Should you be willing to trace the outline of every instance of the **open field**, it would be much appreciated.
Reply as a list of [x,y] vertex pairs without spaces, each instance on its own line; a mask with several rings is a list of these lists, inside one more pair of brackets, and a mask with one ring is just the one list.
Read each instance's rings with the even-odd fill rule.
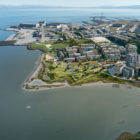
[[[51,50],[55,51],[57,49],[61,49],[69,47],[76,45],[80,45],[86,43],[92,44],[93,42],[92,40],[83,38],[81,39],[74,39],[66,40],[60,41],[62,40],[58,41],[49,41],[41,43],[33,43],[28,45],[28,49],[36,50],[40,50],[44,52],[47,52]],[[46,48],[46,45],[50,45],[49,49],[47,46]]]

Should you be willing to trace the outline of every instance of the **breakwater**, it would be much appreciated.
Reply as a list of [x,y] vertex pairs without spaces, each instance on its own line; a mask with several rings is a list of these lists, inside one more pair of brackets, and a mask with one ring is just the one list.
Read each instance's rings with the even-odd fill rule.
[[0,41],[0,46],[8,46],[13,45],[17,42],[14,40],[12,41]]

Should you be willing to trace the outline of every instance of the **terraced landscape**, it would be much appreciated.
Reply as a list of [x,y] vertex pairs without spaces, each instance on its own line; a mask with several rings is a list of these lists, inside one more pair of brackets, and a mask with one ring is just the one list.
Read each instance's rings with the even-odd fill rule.
[[[97,61],[79,62],[69,63],[65,62],[55,61],[55,57],[51,54],[46,53],[43,56],[40,69],[36,76],[32,77],[30,81],[25,84],[27,85],[25,85],[27,89],[33,89],[46,88],[50,88],[66,86],[67,84],[71,86],[81,86],[85,84],[94,83],[102,81],[104,83],[111,83],[128,84],[132,84],[131,82],[120,79],[110,76],[106,70],[99,65]],[[36,85],[34,84],[37,83]]]

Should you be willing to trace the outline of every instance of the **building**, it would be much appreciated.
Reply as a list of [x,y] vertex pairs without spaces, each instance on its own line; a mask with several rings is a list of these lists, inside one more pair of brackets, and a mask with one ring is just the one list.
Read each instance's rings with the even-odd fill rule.
[[101,55],[95,54],[93,55],[88,55],[87,58],[90,62],[91,61],[97,60],[101,58]]
[[140,23],[134,32],[139,33],[140,33]]
[[68,25],[64,24],[61,24],[57,26],[57,29],[61,31],[68,30],[69,30],[69,29]]
[[121,57],[120,52],[120,50],[119,49],[109,48],[105,48],[107,49],[103,49],[102,52],[104,56],[106,59],[115,60],[120,60],[120,55]]
[[113,53],[115,54],[111,53],[113,54],[109,53],[105,53],[105,56],[107,59],[115,61],[116,60],[120,60],[120,53]]
[[120,67],[117,67],[116,66],[108,68],[109,73],[112,75],[116,75],[120,74]]
[[39,24],[39,26],[44,26],[45,28],[47,23],[44,21],[40,21]]
[[137,53],[137,46],[135,45],[130,44],[125,46],[126,50],[126,54]]
[[34,31],[36,32],[33,32],[32,36],[35,37],[39,37],[39,31]]
[[38,28],[39,26],[39,24],[26,23],[22,23],[18,26],[21,28],[28,28],[26,29],[34,28]]
[[67,58],[63,61],[68,62],[75,62],[76,61],[75,58]]
[[84,61],[82,62],[87,61],[87,57],[85,56],[78,56],[80,57],[76,60],[80,61]]
[[121,55],[125,55],[126,53],[126,48],[123,46],[119,46],[119,48]]
[[135,76],[135,72],[133,68],[128,67],[124,67],[122,70],[122,75],[125,77],[129,78],[130,77],[134,77]]
[[140,67],[140,55],[139,55],[136,53],[132,53],[127,55],[127,60],[126,65],[129,67]]
[[126,43],[128,43],[130,39],[129,37],[121,35],[109,35],[108,34],[107,39],[109,39],[109,40],[121,45],[126,45]]
[[81,48],[90,48],[94,49],[95,48],[95,44],[81,44]]
[[78,46],[73,46],[71,47],[67,47],[66,50],[69,54],[77,53],[78,49]]
[[84,52],[89,51],[90,51],[94,49],[95,49],[95,44],[81,44],[81,48],[80,48],[82,52],[86,51]]
[[116,23],[111,26],[114,28],[119,28],[123,26],[123,24]]

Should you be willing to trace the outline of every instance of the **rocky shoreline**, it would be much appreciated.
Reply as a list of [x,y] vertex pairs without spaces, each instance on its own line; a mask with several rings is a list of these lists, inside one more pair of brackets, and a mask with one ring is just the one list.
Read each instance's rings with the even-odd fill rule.
[[16,41],[14,40],[12,41],[0,41],[0,46],[7,46],[14,45]]
[[140,132],[136,133],[138,134],[127,133],[129,132],[125,132],[121,134],[119,138],[115,139],[118,140],[140,140]]

